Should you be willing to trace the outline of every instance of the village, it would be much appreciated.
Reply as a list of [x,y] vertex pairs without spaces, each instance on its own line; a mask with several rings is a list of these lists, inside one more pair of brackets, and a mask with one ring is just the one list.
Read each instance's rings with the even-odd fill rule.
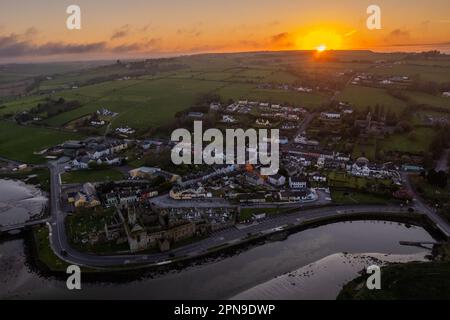
[[[116,130],[102,137],[91,137],[78,141],[68,141],[48,149],[42,154],[49,159],[65,159],[60,199],[63,209],[66,213],[68,238],[73,246],[83,251],[98,253],[127,252],[153,252],[168,251],[178,246],[204,238],[213,233],[230,228],[244,228],[293,208],[310,207],[321,207],[333,204],[358,203],[359,199],[395,203],[402,205],[412,199],[411,193],[403,189],[401,171],[421,172],[423,168],[419,159],[407,158],[412,162],[391,161],[377,162],[363,154],[355,155],[344,149],[337,133],[354,130],[362,140],[374,136],[384,136],[394,129],[388,126],[385,116],[372,116],[371,111],[359,117],[348,103],[340,102],[319,113],[310,113],[305,108],[254,101],[242,100],[226,105],[216,102],[210,103],[209,111],[217,115],[218,128],[243,127],[248,124],[258,128],[282,128],[278,142],[280,146],[280,167],[277,174],[263,175],[260,164],[183,165],[179,167],[167,162],[167,156],[176,143],[164,138],[135,139],[131,127],[128,135]],[[198,122],[207,115],[201,112],[187,112],[186,117]],[[332,137],[318,134],[315,128],[325,126]],[[107,109],[100,109],[102,114],[108,114]],[[111,170],[116,173],[105,179]],[[81,180],[76,177],[85,174]]]

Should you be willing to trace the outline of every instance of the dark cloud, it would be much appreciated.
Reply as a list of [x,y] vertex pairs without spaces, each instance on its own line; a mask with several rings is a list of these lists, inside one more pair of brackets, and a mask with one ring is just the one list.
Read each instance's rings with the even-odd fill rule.
[[154,38],[156,39],[152,39],[148,40],[146,39],[140,42],[124,44],[119,45],[112,48],[111,49],[112,52],[119,53],[135,52],[140,51],[154,50],[158,49],[160,44],[162,40],[158,38]]
[[[158,38],[154,38],[150,39],[146,38],[139,42],[131,43],[125,43],[114,46],[108,45],[105,41],[89,43],[75,43],[53,42],[49,42],[42,44],[37,44],[34,40],[39,31],[33,27],[28,29],[23,34],[18,34],[0,35],[0,58],[22,57],[55,55],[76,54],[101,53],[123,53],[150,50],[159,50],[162,39]],[[121,30],[129,29],[129,25],[124,25]]]
[[122,27],[114,32],[111,37],[111,40],[123,38],[130,34],[130,28],[128,24],[123,26]]
[[287,32],[283,32],[278,34],[273,35],[270,39],[270,43],[272,46],[283,47],[292,47],[294,44],[292,40],[292,35]]
[[45,55],[68,54],[75,54],[97,52],[104,50],[106,47],[106,42],[100,42],[85,44],[68,44],[57,42],[50,42],[40,45],[36,45],[30,40],[24,39],[23,35],[11,34],[7,36],[0,36],[0,58],[10,57],[27,56]]
[[395,29],[389,33],[388,37],[393,39],[404,38],[409,38],[410,36],[410,32],[406,30],[399,29]]

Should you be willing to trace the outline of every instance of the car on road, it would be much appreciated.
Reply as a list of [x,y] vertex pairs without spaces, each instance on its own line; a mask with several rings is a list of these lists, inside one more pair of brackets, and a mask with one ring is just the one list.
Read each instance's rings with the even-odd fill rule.
[[61,250],[61,255],[65,257],[66,255],[67,257],[67,251],[64,249]]

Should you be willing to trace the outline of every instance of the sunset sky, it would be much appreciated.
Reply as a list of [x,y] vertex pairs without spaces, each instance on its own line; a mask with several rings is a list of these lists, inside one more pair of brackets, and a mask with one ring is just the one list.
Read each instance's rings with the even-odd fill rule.
[[[166,0],[162,1],[148,0],[0,0],[0,61],[17,61],[120,58],[206,52],[313,49],[323,45],[328,49],[369,49],[382,51],[405,50],[429,50],[450,47],[450,0],[408,0],[385,1],[343,0],[339,1],[267,0]],[[382,29],[370,31],[366,27],[366,8],[371,4],[380,5],[382,12]],[[67,18],[66,7],[72,4],[80,5],[82,14],[82,30],[67,30],[65,23]]]

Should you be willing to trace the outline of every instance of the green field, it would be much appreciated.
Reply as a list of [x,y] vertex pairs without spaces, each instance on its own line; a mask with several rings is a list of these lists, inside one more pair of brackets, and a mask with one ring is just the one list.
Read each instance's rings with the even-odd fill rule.
[[379,142],[383,151],[390,151],[405,152],[416,153],[427,152],[432,141],[436,134],[435,130],[431,128],[420,128],[420,127],[413,130],[415,134],[415,139],[411,139],[408,133],[404,134],[395,134]]
[[331,190],[331,197],[334,203],[341,204],[370,204],[385,205],[390,203],[392,199],[372,194],[352,191],[345,191]]
[[405,95],[409,97],[411,101],[417,104],[422,104],[440,108],[445,109],[449,109],[450,111],[450,98],[446,98],[441,96],[436,96],[419,92],[414,92],[404,91]]
[[[189,108],[198,96],[212,91],[217,88],[223,85],[221,82],[186,79],[158,79],[154,80],[139,80],[107,82],[100,85],[84,87],[77,90],[76,93],[83,96],[88,96],[92,97],[89,102],[80,108],[61,114],[46,121],[49,125],[60,126],[72,120],[93,112],[102,107],[104,107],[120,114],[114,118],[113,127],[125,125],[135,128],[148,128],[154,126],[158,126],[172,119],[176,112]],[[61,95],[68,98],[68,95]]]
[[354,106],[357,109],[364,111],[369,106],[375,106],[376,104],[383,105],[392,111],[398,114],[402,112],[406,106],[406,103],[389,95],[384,89],[367,87],[352,85],[342,91],[339,96],[339,100],[348,102]]
[[373,144],[361,144],[357,143],[354,148],[352,154],[352,158],[356,159],[360,157],[365,157],[372,161],[374,161],[376,156],[376,141],[374,141]]
[[[334,171],[328,173],[328,178],[330,186],[342,188],[358,189],[362,189],[366,188],[375,181],[375,180],[366,178],[349,175],[345,172],[340,172]],[[376,183],[383,186],[388,187],[392,185],[392,181],[389,179],[377,179]]]
[[439,83],[444,82],[450,81],[450,74],[449,67],[428,65],[428,66],[423,65],[403,64],[400,64],[387,67],[380,67],[372,70],[376,74],[390,76],[407,76],[414,79],[419,79],[425,81],[434,81]]
[[119,180],[124,179],[123,174],[119,171],[113,168],[108,168],[106,169],[95,169],[80,170],[68,172],[64,173],[61,177],[64,184],[76,183],[95,182],[99,182]]
[[21,126],[14,123],[4,121],[0,121],[0,156],[10,159],[31,163],[41,163],[46,162],[44,158],[38,155],[32,154],[35,153],[68,140],[81,138],[80,134],[69,133],[52,129],[29,126]]
[[69,264],[65,262],[58,258],[53,251],[50,245],[48,227],[44,226],[33,230],[33,235],[36,248],[37,256],[40,262],[41,262],[51,270],[54,271],[65,271]]

